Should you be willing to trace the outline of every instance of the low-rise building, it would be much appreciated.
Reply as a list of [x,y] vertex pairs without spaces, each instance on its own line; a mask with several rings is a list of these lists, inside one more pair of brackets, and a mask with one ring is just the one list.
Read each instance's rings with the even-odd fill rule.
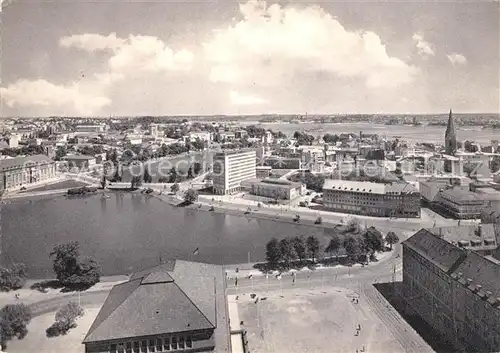
[[268,166],[256,166],[256,178],[260,179],[264,179],[270,177],[272,169],[272,167]]
[[176,260],[167,262],[157,267],[132,275],[129,281],[113,287],[101,309],[83,341],[86,353],[162,352],[171,351],[202,352],[214,352],[231,353],[228,307],[225,290],[226,286],[224,272],[221,266]]
[[465,249],[453,244],[423,228],[403,243],[403,281],[399,295],[406,305],[407,314],[419,317],[433,329],[441,342],[446,342],[460,351],[479,352],[496,352],[500,351],[500,281],[500,262],[492,257],[484,256],[473,250]]
[[56,163],[44,155],[32,155],[34,156],[12,158],[0,160],[0,188],[7,191],[12,190],[31,184],[49,180],[56,177]]
[[84,155],[68,155],[63,157],[63,160],[67,162],[68,166],[70,169],[87,170],[91,168],[96,165],[96,159],[94,156]]
[[78,125],[75,127],[75,131],[77,132],[88,133],[100,133],[105,132],[106,128],[106,125],[104,124],[92,125],[87,125],[81,124],[83,125]]
[[450,188],[439,192],[437,197],[436,206],[440,208],[444,212],[452,216],[457,219],[475,219],[480,217],[482,208],[486,206],[486,202],[482,196],[476,193],[460,188]]
[[281,179],[266,179],[262,180],[258,179],[250,179],[242,182],[243,189],[253,195],[279,200],[292,200],[306,193],[306,187],[304,184]]
[[410,218],[420,217],[420,194],[416,188],[410,184],[404,183],[379,183],[341,180],[332,180],[330,179],[325,181],[323,192],[323,204],[326,209],[334,212],[347,213],[371,216],[386,217],[401,217]]
[[299,158],[285,158],[274,156],[269,156],[264,159],[263,164],[265,166],[269,166],[273,168],[274,169],[300,169],[301,167],[301,159]]

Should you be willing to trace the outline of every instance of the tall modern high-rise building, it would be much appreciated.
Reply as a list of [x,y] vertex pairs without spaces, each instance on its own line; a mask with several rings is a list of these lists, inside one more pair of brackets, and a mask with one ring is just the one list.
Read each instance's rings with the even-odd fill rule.
[[445,134],[445,153],[448,155],[454,156],[456,151],[457,151],[457,141],[452,112],[452,110],[450,109],[448,122],[447,127]]
[[239,151],[221,152],[214,154],[213,167],[213,185],[214,193],[221,195],[230,194],[242,190],[241,182],[245,180],[256,178],[256,150],[241,150]]

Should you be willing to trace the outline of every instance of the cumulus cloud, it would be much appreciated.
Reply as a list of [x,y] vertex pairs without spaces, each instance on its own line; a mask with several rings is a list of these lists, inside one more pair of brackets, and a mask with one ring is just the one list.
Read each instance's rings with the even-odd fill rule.
[[112,86],[130,77],[138,78],[138,75],[164,73],[175,71],[190,71],[194,56],[190,51],[183,49],[176,51],[170,48],[159,38],[150,36],[131,35],[126,39],[117,37],[114,32],[106,36],[86,33],[64,37],[60,39],[59,43],[62,48],[74,48],[88,52],[110,51],[111,55],[107,63],[107,67],[105,71],[87,75],[86,79],[64,84],[55,84],[45,80],[32,80],[22,79],[1,89],[1,99],[10,107],[20,106],[31,107],[53,107],[85,115],[98,113],[101,109],[112,104],[108,91],[114,87]]
[[337,20],[317,6],[310,6],[303,8],[285,7],[275,4],[269,6],[263,1],[251,1],[240,6],[241,20],[226,28],[215,31],[212,39],[204,44],[205,57],[211,65],[210,79],[215,82],[227,82],[234,83],[251,82],[263,85],[280,85],[287,79],[291,80],[298,75],[320,72],[343,78],[360,78],[370,87],[397,86],[411,81],[417,72],[416,68],[409,65],[402,60],[388,54],[386,46],[377,34],[369,31],[348,31]]
[[465,65],[467,62],[467,60],[465,56],[461,54],[456,53],[452,53],[447,55],[448,60],[450,61],[452,65],[456,66],[457,65]]
[[84,86],[76,82],[69,85],[57,85],[42,79],[32,81],[28,80],[19,80],[5,88],[0,88],[0,94],[6,105],[10,107],[21,106],[33,107],[34,106],[48,107],[61,110],[70,109],[84,115],[90,115],[96,113],[102,108],[111,104],[111,100],[105,96],[94,90]]
[[414,34],[412,38],[416,45],[419,54],[422,58],[426,59],[430,56],[434,56],[435,52],[432,44],[424,39],[424,37],[420,34]]
[[116,33],[112,33],[107,36],[105,36],[98,34],[87,33],[83,34],[62,37],[59,41],[60,46],[66,48],[70,48],[72,47],[91,52],[102,50],[108,50],[106,49],[116,50],[125,44],[126,40],[117,37]]
[[161,39],[153,36],[131,35],[126,39],[117,37],[115,33],[112,33],[107,36],[96,34],[88,34],[74,35],[61,38],[60,43],[62,47],[68,48],[72,47],[91,52],[106,50],[111,50],[113,54],[108,61],[109,68],[113,73],[117,73],[158,72],[174,70],[179,70],[183,71],[191,69],[194,57],[193,53],[185,49],[175,51],[167,46]]
[[230,99],[232,105],[254,105],[267,103],[267,101],[258,97],[253,96],[244,94],[242,94],[234,90],[232,90],[229,95]]

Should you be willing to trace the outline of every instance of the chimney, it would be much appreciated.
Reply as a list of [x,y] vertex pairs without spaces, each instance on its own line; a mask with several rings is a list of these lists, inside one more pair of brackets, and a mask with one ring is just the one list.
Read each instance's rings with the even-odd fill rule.
[[473,280],[469,278],[467,280],[467,286],[471,286],[472,284],[472,282]]
[[482,288],[482,286],[480,285],[476,285],[475,290],[474,288],[474,292],[476,292],[476,293],[480,291]]

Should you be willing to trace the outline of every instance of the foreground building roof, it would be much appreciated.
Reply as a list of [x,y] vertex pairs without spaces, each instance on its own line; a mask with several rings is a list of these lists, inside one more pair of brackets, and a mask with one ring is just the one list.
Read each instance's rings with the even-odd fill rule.
[[227,351],[228,347],[227,311],[225,297],[223,272],[221,266],[176,260],[165,263],[154,268],[137,273],[131,276],[130,281],[114,286],[99,313],[84,339],[83,343],[180,332],[200,330],[215,329],[215,337],[219,351]]

